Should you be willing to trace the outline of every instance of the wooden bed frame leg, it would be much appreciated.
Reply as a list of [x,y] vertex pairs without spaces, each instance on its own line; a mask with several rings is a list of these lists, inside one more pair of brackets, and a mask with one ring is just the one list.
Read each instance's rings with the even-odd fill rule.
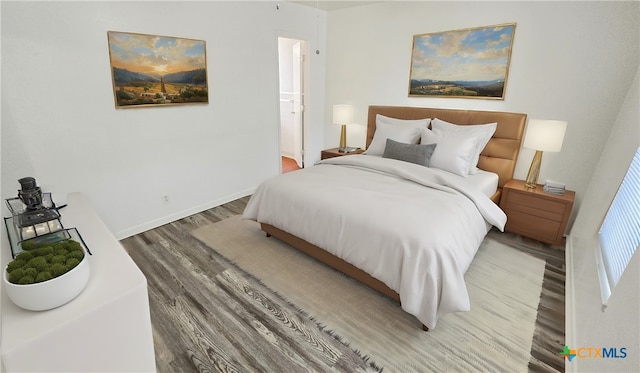
[[429,329],[426,325],[422,324],[422,330],[426,332],[430,330]]
[[272,236],[270,235],[272,234],[268,233],[265,232],[266,237],[269,238]]

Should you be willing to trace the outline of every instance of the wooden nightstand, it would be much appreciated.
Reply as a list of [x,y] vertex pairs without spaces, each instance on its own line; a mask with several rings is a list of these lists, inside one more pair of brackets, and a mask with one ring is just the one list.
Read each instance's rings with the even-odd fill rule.
[[515,233],[547,243],[555,245],[561,244],[565,229],[571,213],[575,197],[575,192],[567,190],[562,195],[558,195],[544,192],[542,185],[538,185],[534,190],[525,189],[525,182],[521,180],[511,180],[504,185],[500,205],[507,216],[505,231]]
[[348,153],[338,151],[339,148],[333,148],[329,149],[323,150],[321,152],[321,160],[327,159],[329,158],[338,157],[346,155],[359,154],[363,153],[364,151],[363,149],[359,149]]

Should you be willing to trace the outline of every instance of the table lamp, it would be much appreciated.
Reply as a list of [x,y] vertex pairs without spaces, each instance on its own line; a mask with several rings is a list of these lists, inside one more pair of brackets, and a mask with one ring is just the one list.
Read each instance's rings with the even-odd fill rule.
[[535,150],[535,154],[528,172],[527,178],[525,184],[527,188],[532,189],[536,188],[538,178],[539,174],[543,151],[555,152],[559,152],[561,149],[567,124],[567,121],[548,120],[530,119],[528,124],[523,146],[529,149]]
[[351,148],[346,147],[346,125],[353,123],[355,114],[354,113],[354,107],[351,105],[346,105],[341,104],[333,106],[333,123],[341,125],[341,131],[339,152],[349,152]]

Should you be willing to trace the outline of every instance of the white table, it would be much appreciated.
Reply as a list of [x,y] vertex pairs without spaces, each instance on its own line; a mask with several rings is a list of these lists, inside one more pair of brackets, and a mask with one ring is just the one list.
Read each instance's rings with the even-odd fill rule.
[[[70,193],[67,200],[68,206],[61,209],[62,221],[65,228],[76,227],[93,255],[89,257],[91,274],[87,285],[81,294],[69,303],[52,310],[38,312],[28,311],[15,306],[3,292],[1,306],[2,331],[1,354],[4,371],[9,372],[91,372],[95,371],[122,372],[156,372],[155,359],[146,278],[98,216],[81,193]],[[8,250],[8,243],[5,239],[2,243],[2,250]]]

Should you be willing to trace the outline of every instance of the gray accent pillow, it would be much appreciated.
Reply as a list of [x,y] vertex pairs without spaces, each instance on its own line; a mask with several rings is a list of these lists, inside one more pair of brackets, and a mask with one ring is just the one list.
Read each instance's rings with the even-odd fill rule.
[[437,145],[438,144],[407,144],[388,139],[387,138],[385,149],[382,156],[384,158],[390,158],[417,164],[424,166],[429,166],[430,159]]

